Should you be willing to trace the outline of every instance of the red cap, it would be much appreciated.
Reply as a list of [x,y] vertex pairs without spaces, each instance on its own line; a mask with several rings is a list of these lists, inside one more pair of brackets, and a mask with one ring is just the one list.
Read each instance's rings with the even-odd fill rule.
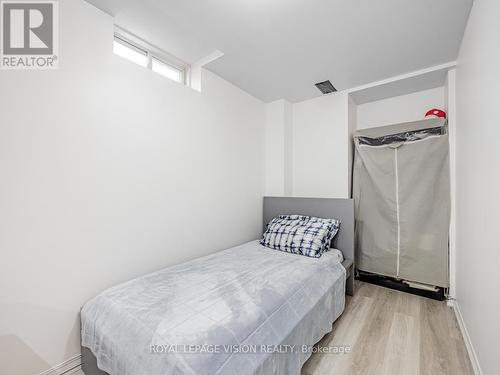
[[445,112],[442,110],[434,108],[434,109],[429,110],[426,114],[425,117],[433,117],[442,118],[446,119],[446,112]]

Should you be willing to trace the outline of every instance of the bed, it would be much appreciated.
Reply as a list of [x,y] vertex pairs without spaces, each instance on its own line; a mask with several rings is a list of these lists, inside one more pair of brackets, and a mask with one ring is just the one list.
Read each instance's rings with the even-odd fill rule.
[[250,374],[299,374],[303,364],[310,355],[312,346],[331,330],[332,324],[343,312],[345,301],[346,281],[353,277],[347,274],[353,256],[353,204],[351,200],[336,199],[264,198],[264,223],[280,213],[294,213],[338,218],[343,222],[333,245],[343,253],[343,264],[338,252],[330,251],[315,259],[269,249],[254,241],[146,275],[106,290],[85,304],[81,312],[82,336],[82,369],[86,375]]

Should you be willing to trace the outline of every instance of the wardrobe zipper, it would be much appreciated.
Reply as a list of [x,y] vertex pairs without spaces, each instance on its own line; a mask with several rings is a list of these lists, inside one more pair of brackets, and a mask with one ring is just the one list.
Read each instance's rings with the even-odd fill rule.
[[396,191],[396,205],[397,227],[397,264],[396,277],[399,278],[400,272],[400,218],[399,195],[399,183],[398,160],[398,148],[395,148],[395,154],[394,152],[395,160],[395,169]]

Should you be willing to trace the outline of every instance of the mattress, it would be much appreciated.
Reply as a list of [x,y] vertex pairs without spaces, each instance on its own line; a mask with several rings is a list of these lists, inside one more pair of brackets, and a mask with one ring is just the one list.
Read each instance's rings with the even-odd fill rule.
[[90,349],[97,359],[98,368],[112,375],[226,374],[300,374],[301,367],[310,355],[310,348],[332,329],[332,324],[343,312],[345,301],[345,271],[336,252],[326,252],[319,258],[310,258],[264,248],[257,240],[245,244],[155,272],[108,289],[85,304],[81,311],[82,345]]

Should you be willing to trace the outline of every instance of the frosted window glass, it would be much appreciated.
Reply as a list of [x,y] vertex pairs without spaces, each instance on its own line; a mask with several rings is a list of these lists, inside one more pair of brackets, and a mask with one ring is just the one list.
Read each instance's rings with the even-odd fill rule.
[[162,75],[177,82],[182,83],[182,74],[181,70],[177,69],[162,62],[154,58],[152,60],[152,69],[153,71]]
[[115,39],[113,45],[113,52],[117,55],[124,58],[129,60],[143,67],[147,67],[147,53],[131,46],[126,45],[125,42],[119,41]]

